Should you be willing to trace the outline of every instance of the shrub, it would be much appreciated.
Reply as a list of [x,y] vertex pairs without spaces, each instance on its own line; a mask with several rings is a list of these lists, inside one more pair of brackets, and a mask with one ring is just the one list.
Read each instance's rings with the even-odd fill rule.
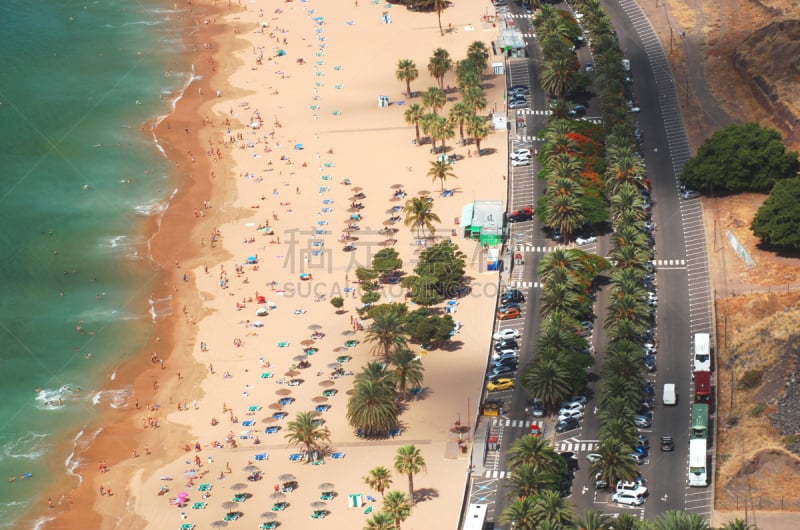
[[746,371],[738,381],[738,385],[739,389],[746,390],[752,389],[760,385],[762,381],[763,375],[763,370],[756,369]]
[[341,297],[332,297],[330,301],[331,305],[338,310],[342,308],[344,304],[344,299]]
[[755,405],[750,409],[749,414],[752,417],[760,417],[765,410],[766,408],[766,404],[760,403]]

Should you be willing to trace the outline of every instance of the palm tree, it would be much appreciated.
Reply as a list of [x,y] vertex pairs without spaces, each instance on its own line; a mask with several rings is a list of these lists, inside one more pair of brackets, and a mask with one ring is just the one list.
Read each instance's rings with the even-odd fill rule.
[[526,465],[531,466],[536,473],[540,473],[553,474],[560,477],[565,470],[565,463],[563,459],[555,450],[550,442],[550,440],[535,436],[524,436],[515,440],[508,452],[513,466],[519,466]]
[[484,89],[478,85],[467,85],[462,88],[461,93],[464,102],[473,113],[477,113],[478,110],[485,109],[488,103]]
[[383,511],[390,515],[394,521],[396,530],[400,530],[400,523],[410,516],[412,506],[407,495],[399,491],[394,490],[388,493],[383,500]]
[[303,447],[307,458],[310,458],[311,452],[320,448],[320,443],[329,441],[330,437],[328,429],[318,424],[315,415],[313,411],[299,412],[294,420],[288,423],[285,438],[288,439],[290,444]]
[[467,120],[467,135],[475,141],[477,157],[481,155],[480,142],[489,136],[489,128],[484,117],[475,115],[471,115]]
[[646,327],[650,321],[650,315],[647,306],[644,302],[629,295],[624,295],[613,300],[608,307],[608,312],[605,323],[606,328],[610,327],[616,322],[620,320],[628,320],[639,326]]
[[449,113],[449,118],[452,124],[459,126],[459,134],[462,145],[464,142],[464,127],[465,121],[472,115],[471,111],[464,102],[458,102],[451,107]]
[[481,78],[481,74],[478,66],[468,58],[467,60],[459,61],[456,64],[455,72],[458,89],[462,94],[469,87],[473,86],[478,87],[482,87]]
[[551,282],[547,282],[542,292],[540,302],[540,311],[543,316],[556,312],[562,313],[572,317],[577,318],[582,313],[582,305],[579,295],[571,285],[563,283]]
[[[609,346],[609,351],[607,355],[601,371],[604,377],[609,377],[612,375],[619,375],[631,381],[640,381],[644,378],[645,370],[644,361],[641,354],[641,345],[638,352],[634,349],[630,349],[626,347],[619,347],[619,343],[615,343]],[[635,344],[628,341],[622,341],[626,344]]]
[[430,167],[427,175],[431,177],[434,182],[439,178],[441,185],[441,191],[444,192],[444,182],[449,178],[458,178],[452,171],[452,165],[449,161],[443,160],[435,160],[430,162]]
[[429,87],[426,91],[422,93],[422,99],[424,107],[432,110],[436,114],[446,103],[446,95],[442,89],[438,87]]
[[502,524],[510,524],[517,530],[537,530],[537,521],[534,513],[535,503],[535,496],[514,499],[501,513],[498,520]]
[[383,499],[384,495],[384,491],[392,485],[391,473],[385,466],[379,466],[369,471],[368,475],[363,478],[366,484],[380,493]]
[[574,87],[574,75],[576,68],[574,57],[564,56],[566,57],[556,57],[542,62],[542,66],[540,74],[540,80],[542,88],[549,94],[561,97],[570,92]]
[[348,401],[346,416],[351,426],[366,433],[385,433],[397,426],[399,411],[394,390],[386,381],[377,381],[364,379],[354,386],[353,394]]
[[399,59],[398,66],[396,72],[396,76],[399,81],[406,83],[406,89],[407,97],[411,98],[413,94],[410,87],[410,83],[419,77],[419,72],[416,65],[412,59]]
[[367,522],[366,526],[363,528],[366,530],[391,530],[395,528],[395,522],[393,518],[390,514],[383,512],[375,512]]
[[707,520],[698,514],[678,511],[667,511],[661,513],[656,519],[651,522],[651,528],[654,530],[710,530],[710,526]]
[[406,445],[399,447],[394,460],[394,467],[398,472],[407,476],[409,481],[409,499],[412,506],[414,505],[414,496],[413,479],[414,475],[426,470],[426,463],[419,449],[412,445]]
[[611,530],[611,523],[612,519],[606,514],[596,512],[592,510],[588,510],[583,513],[583,515],[575,522],[577,530]]
[[443,116],[437,116],[435,120],[430,124],[429,128],[431,136],[441,140],[441,152],[446,153],[447,149],[445,141],[454,137],[455,133],[453,127],[453,123],[447,118]]
[[565,530],[572,527],[572,522],[575,514],[573,506],[556,490],[547,490],[534,497],[535,501],[533,511],[534,517],[537,519],[539,528],[544,528],[547,523],[551,524],[551,528],[562,528]]
[[438,83],[440,89],[444,89],[443,79],[447,72],[451,70],[453,66],[453,63],[448,51],[442,48],[437,48],[434,52],[428,64],[428,70],[430,74]]
[[646,520],[642,521],[636,516],[632,514],[624,513],[617,518],[614,523],[614,530],[650,530],[649,522]]
[[481,72],[488,66],[488,60],[490,56],[488,47],[486,45],[483,41],[474,41],[468,46],[467,55],[468,60],[473,63],[479,72]]
[[546,212],[544,220],[545,224],[558,230],[566,242],[570,241],[574,232],[584,223],[585,219],[578,196],[572,195],[558,195],[548,197]]
[[533,362],[522,376],[522,384],[529,395],[541,397],[547,407],[553,407],[571,395],[573,389],[571,388],[572,376],[562,360],[544,360],[540,359]]
[[[545,490],[553,489],[557,489],[561,478],[560,474],[539,472],[533,464],[522,464],[515,467],[510,479],[512,492],[515,497],[524,497],[538,494]],[[531,436],[527,438],[535,438]]]
[[414,103],[407,108],[404,112],[404,118],[407,123],[415,126],[416,138],[416,145],[421,145],[420,132],[420,126],[423,120],[425,114],[422,106],[416,103]]
[[718,530],[757,530],[757,527],[755,525],[751,525],[745,521],[739,518],[738,518],[722,525]]
[[374,319],[367,331],[365,340],[375,344],[373,352],[380,352],[387,358],[393,349],[397,349],[406,345],[407,341],[407,336],[402,324],[402,320],[397,311],[392,310],[381,312],[374,315]]
[[357,384],[364,380],[391,383],[389,380],[390,374],[386,368],[386,364],[382,362],[372,361],[362,367],[362,371],[357,374],[354,379],[355,383]]
[[421,238],[421,231],[424,227],[432,237],[435,231],[434,222],[438,223],[441,222],[439,216],[432,211],[432,203],[418,197],[414,197],[406,202],[404,208],[405,217],[404,224],[407,226],[415,226],[417,229],[417,236]]
[[595,451],[600,455],[600,459],[591,463],[589,472],[591,477],[597,477],[604,480],[613,487],[619,481],[632,480],[638,475],[638,469],[637,465],[628,455],[632,452],[632,448],[618,439],[614,438],[603,438],[600,442]]
[[415,353],[407,349],[400,349],[389,360],[394,369],[391,376],[397,390],[405,396],[409,388],[421,387],[423,379],[424,368],[421,361]]
[[539,277],[542,282],[547,282],[549,277],[555,269],[563,268],[570,272],[574,272],[580,269],[581,261],[581,255],[576,249],[556,248],[556,249],[542,257],[537,268],[537,272]]
[[436,152],[436,142],[437,138],[434,133],[436,132],[436,124],[440,117],[435,112],[431,112],[423,115],[421,122],[421,127],[424,133],[425,134],[430,137],[432,144],[432,150]]
[[434,10],[437,14],[439,27],[440,27],[440,33],[442,37],[444,34],[441,22],[441,13],[449,4],[449,0],[433,0],[433,4],[432,6]]

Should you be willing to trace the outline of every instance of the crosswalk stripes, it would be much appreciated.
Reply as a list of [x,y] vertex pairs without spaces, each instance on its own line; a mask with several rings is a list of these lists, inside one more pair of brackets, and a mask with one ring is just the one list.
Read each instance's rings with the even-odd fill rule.
[[523,428],[528,429],[534,424],[542,428],[542,422],[537,420],[525,420],[517,419],[501,418],[495,417],[492,421],[492,426],[504,427],[519,428]]
[[594,441],[590,442],[561,442],[559,445],[559,452],[590,452],[596,449],[598,442]]
[[517,140],[527,142],[540,142],[545,140],[536,136],[526,135],[517,135]]
[[557,248],[564,248],[560,246],[540,246],[524,245],[520,245],[516,247],[516,252],[524,252],[545,253],[549,253],[553,251]]
[[518,13],[504,13],[503,16],[505,18],[519,18],[517,19],[526,18],[532,18],[532,14]]
[[515,288],[542,288],[543,284],[539,282],[525,281],[515,281],[517,282],[513,282]]
[[548,109],[547,110],[535,109],[529,109],[516,109],[516,114],[523,114],[538,115],[547,116],[552,115],[552,111]]
[[511,477],[511,471],[487,470],[484,475],[485,478],[496,479],[505,479]]
[[686,266],[686,259],[659,259],[654,261],[655,266],[668,267],[673,266],[682,267]]

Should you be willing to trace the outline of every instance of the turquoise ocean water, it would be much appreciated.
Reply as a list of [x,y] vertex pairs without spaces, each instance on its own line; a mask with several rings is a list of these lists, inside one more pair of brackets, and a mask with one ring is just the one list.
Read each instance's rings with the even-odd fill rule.
[[93,435],[86,426],[106,407],[124,407],[129,390],[123,387],[99,396],[96,388],[112,379],[114,368],[142,345],[154,322],[149,297],[158,273],[143,254],[133,228],[146,217],[162,212],[174,188],[167,175],[169,166],[150,135],[139,132],[150,118],[168,113],[175,96],[190,78],[190,60],[183,46],[179,14],[158,3],[129,0],[3,0],[0,9],[0,290],[0,477],[19,477],[13,482],[0,481],[0,526],[13,527],[15,518],[29,507],[35,493],[70,471],[75,464],[73,439],[85,444]]

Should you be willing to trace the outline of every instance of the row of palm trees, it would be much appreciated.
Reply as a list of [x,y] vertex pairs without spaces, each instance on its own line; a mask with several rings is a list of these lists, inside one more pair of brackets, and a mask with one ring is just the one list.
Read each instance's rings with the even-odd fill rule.
[[382,510],[374,514],[366,523],[365,530],[383,530],[400,529],[400,523],[409,517],[414,504],[414,493],[413,480],[414,476],[426,470],[426,464],[420,450],[415,445],[406,445],[399,447],[393,462],[395,471],[407,477],[409,482],[409,495],[396,490],[385,493],[391,486],[393,481],[390,470],[383,466],[374,467],[363,479],[366,484],[380,493],[383,503]]

